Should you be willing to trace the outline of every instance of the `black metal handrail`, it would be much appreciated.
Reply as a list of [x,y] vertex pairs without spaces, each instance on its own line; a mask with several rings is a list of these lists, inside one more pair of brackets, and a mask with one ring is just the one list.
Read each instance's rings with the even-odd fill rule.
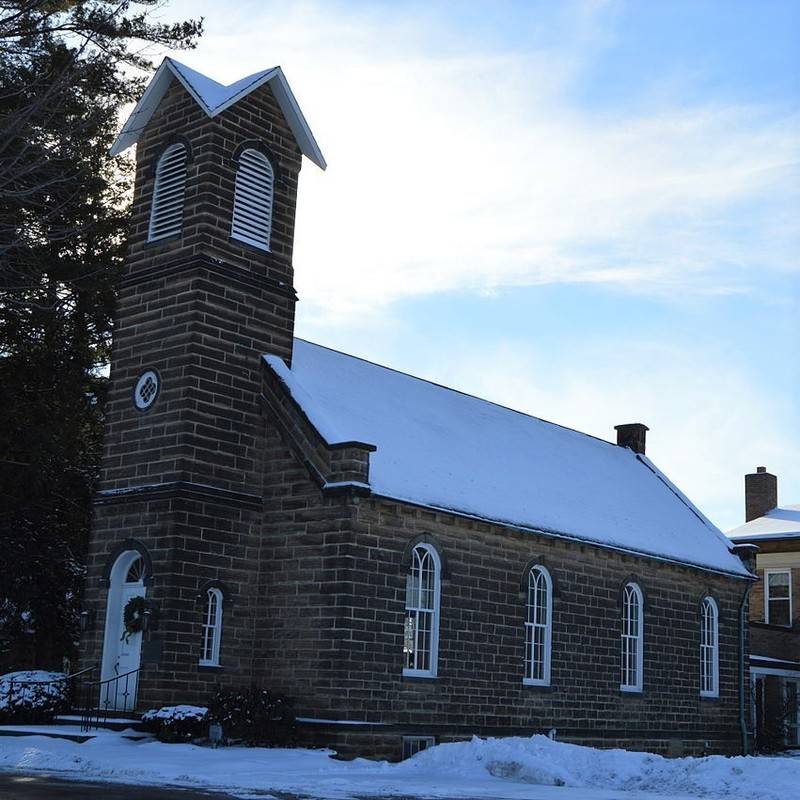
[[133,711],[140,668],[103,680],[84,684],[82,693],[81,712],[81,731],[88,731],[107,723],[109,715],[122,711]]

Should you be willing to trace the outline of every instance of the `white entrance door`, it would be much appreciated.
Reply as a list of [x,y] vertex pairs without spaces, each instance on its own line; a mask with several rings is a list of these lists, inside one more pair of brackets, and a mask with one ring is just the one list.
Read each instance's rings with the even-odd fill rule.
[[103,682],[100,700],[101,708],[110,711],[132,711],[135,707],[141,653],[142,633],[138,632],[128,635],[125,630],[124,619],[124,608],[131,598],[145,596],[143,559],[136,553],[120,555],[112,572],[109,589],[106,630],[105,634],[102,677]]
[[144,596],[144,587],[136,584],[127,584],[122,587],[120,614],[120,630],[121,634],[119,642],[117,662],[114,668],[119,679],[109,686],[115,698],[114,706],[115,710],[126,711],[133,710],[136,696],[136,685],[138,678],[136,672],[140,665],[141,646],[142,634],[139,632],[126,636],[124,627],[123,612],[126,604],[131,598]]

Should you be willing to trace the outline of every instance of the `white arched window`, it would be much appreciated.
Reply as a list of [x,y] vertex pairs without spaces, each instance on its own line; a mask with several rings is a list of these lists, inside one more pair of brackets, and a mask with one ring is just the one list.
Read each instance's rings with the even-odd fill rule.
[[202,645],[200,664],[206,666],[219,666],[219,659],[222,624],[222,592],[217,588],[208,588],[206,596],[206,603],[203,622]]
[[706,697],[719,697],[719,657],[718,634],[718,610],[716,602],[710,597],[704,597],[701,606],[701,626],[700,649],[701,677],[701,686],[700,695]]
[[156,168],[148,236],[148,242],[179,235],[182,228],[186,175],[187,152],[184,144],[176,143],[166,148],[160,157]]
[[231,238],[241,241],[259,249],[268,251],[270,246],[274,185],[274,174],[272,166],[265,155],[253,149],[245,149],[239,157],[238,168],[236,175],[231,233]]
[[411,556],[411,565],[407,577],[403,650],[404,656],[404,675],[435,677],[437,669],[439,621],[440,577],[441,566],[438,554],[434,548],[424,544],[420,544],[414,547]]
[[641,692],[643,687],[644,630],[643,626],[644,604],[643,597],[640,587],[635,583],[627,583],[624,588],[623,593],[621,648],[621,691]]
[[538,565],[529,569],[525,631],[525,670],[523,682],[532,685],[549,685],[550,681],[552,614],[552,582],[549,573],[543,566]]

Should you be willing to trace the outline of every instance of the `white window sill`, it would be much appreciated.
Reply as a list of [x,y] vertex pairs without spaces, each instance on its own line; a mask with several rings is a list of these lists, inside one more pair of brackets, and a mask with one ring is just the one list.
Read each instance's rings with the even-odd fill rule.
[[538,680],[527,678],[522,678],[522,684],[527,686],[550,687],[550,680]]
[[220,663],[217,661],[202,660],[202,659],[198,661],[198,666],[209,667],[220,667]]
[[625,693],[634,694],[643,694],[643,688],[641,687],[630,686],[624,685],[620,685],[620,691]]
[[700,698],[719,699],[719,691],[710,692],[706,691],[700,691]]
[[437,678],[437,672],[430,670],[417,670],[404,668],[402,671],[402,677],[409,677],[433,679]]

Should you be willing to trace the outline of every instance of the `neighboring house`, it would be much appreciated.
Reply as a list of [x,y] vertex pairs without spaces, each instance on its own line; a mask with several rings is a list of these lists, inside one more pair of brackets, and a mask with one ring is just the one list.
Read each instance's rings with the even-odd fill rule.
[[[749,690],[740,654],[746,650],[745,597],[753,579],[730,543],[645,455],[645,425],[619,425],[616,445],[294,337],[293,231],[301,156],[324,169],[325,162],[279,67],[225,87],[167,58],[129,118],[112,152],[137,144],[136,184],[127,263],[119,288],[101,487],[96,502],[83,619],[82,660],[101,667],[103,700],[126,710],[204,700],[215,685],[265,685],[296,697],[303,741],[335,746],[342,752],[400,757],[437,740],[550,731],[570,741],[680,753],[741,751],[744,720],[739,711]],[[139,607],[147,628],[125,636],[124,619]]]
[[745,476],[745,501],[746,523],[727,534],[738,545],[757,545],[756,568],[758,579],[750,594],[750,667],[753,695],[753,713],[756,741],[770,748],[783,743],[800,747],[800,610],[800,505],[778,506],[777,478],[759,466],[756,472]]

